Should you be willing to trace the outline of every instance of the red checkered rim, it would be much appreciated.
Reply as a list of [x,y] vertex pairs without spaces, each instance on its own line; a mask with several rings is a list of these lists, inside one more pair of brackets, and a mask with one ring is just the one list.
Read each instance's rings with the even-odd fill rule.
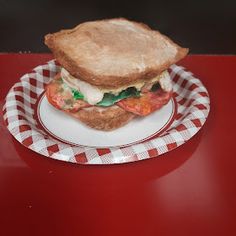
[[210,108],[210,102],[208,92],[199,79],[195,78],[191,72],[186,71],[183,67],[175,65],[171,66],[169,71],[174,84],[174,95],[178,108],[177,113],[171,126],[163,133],[159,136],[147,141],[126,147],[116,147],[101,149],[97,149],[93,147],[77,146],[66,144],[55,139],[47,134],[40,127],[35,117],[35,107],[38,99],[43,92],[46,85],[55,75],[61,67],[53,60],[44,65],[41,65],[32,70],[32,72],[24,75],[10,90],[6,98],[5,104],[3,108],[4,120],[11,134],[23,145],[36,152],[48,157],[64,161],[82,164],[107,164],[131,162],[156,157],[169,151],[183,144],[198,132],[206,121]]

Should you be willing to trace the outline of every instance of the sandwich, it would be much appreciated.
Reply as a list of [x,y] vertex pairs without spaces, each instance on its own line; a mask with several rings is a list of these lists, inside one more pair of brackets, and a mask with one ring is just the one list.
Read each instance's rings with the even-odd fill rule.
[[86,22],[79,25],[72,29],[63,30],[45,36],[45,43],[52,52],[55,58],[61,67],[60,71],[46,87],[46,95],[49,103],[58,109],[72,116],[88,126],[95,129],[108,131],[116,129],[126,124],[136,117],[144,117],[158,110],[168,103],[172,96],[172,85],[168,69],[173,64],[185,57],[188,52],[188,48],[182,48],[158,31],[150,29],[147,25],[122,18],[110,19]]

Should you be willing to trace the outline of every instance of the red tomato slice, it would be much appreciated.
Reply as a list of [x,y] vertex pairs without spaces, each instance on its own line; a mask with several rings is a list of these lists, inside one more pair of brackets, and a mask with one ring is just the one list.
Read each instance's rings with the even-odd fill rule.
[[90,107],[91,105],[86,102],[82,100],[75,100],[70,92],[68,91],[63,90],[62,83],[59,79],[60,79],[60,75],[56,75],[54,79],[47,85],[46,90],[46,96],[50,104],[51,104],[58,109],[63,110],[67,112],[74,113],[81,109],[85,107]]
[[167,104],[172,96],[172,91],[170,92],[166,92],[162,90],[159,90],[155,92],[150,92],[142,94],[142,96],[138,98],[130,98],[124,99],[118,102],[117,105],[118,105],[125,110],[141,116],[145,116],[148,115],[154,111],[159,109],[166,104]]
[[62,105],[60,101],[59,103],[59,83],[57,82],[57,78],[56,78],[53,80],[47,85],[46,90],[46,96],[50,104],[51,104],[58,109],[62,109]]

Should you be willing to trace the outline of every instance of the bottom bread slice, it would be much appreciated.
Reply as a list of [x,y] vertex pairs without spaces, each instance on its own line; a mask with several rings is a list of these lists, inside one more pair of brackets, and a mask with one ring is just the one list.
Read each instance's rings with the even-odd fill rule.
[[107,108],[102,108],[94,107],[84,108],[79,111],[75,113],[68,113],[79,120],[88,126],[95,129],[107,131],[116,129],[123,126],[133,119],[135,115],[115,105],[112,106]]

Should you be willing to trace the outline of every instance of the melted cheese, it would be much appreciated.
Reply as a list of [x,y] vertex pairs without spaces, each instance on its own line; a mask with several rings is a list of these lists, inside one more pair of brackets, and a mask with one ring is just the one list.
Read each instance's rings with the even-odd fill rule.
[[63,68],[61,71],[61,76],[64,82],[70,87],[76,89],[81,92],[84,96],[85,99],[89,104],[94,105],[99,102],[103,99],[104,93],[96,87],[91,85],[90,84],[75,78],[69,74],[70,73]]
[[169,73],[166,71],[167,72],[163,72],[162,75],[161,77],[160,75],[160,79],[159,82],[161,87],[164,91],[169,92],[172,90],[172,85]]
[[[79,91],[83,94],[85,99],[89,104],[94,105],[101,101],[102,100],[105,93],[111,93],[115,95],[117,95],[122,91],[128,88],[129,87],[134,87],[139,91],[140,91],[147,81],[142,81],[131,84],[127,87],[128,86],[123,86],[116,89],[102,89],[80,80],[76,78],[69,74],[69,72],[63,68],[62,68],[61,72],[61,76],[65,84],[72,88],[73,88]],[[172,86],[170,90],[171,82],[169,77],[169,73],[165,70],[163,73],[159,75],[148,81],[149,83],[151,82],[152,83],[156,82],[160,80],[161,88],[167,91],[170,91],[172,88]],[[161,83],[162,80],[162,85]]]

